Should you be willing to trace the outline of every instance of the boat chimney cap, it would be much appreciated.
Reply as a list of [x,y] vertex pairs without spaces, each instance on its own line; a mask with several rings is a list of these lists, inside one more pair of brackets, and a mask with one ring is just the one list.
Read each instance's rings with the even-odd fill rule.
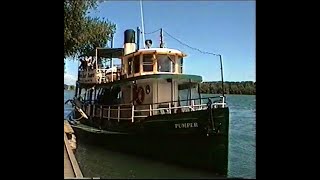
[[148,49],[152,46],[152,40],[149,39],[145,41],[145,44]]

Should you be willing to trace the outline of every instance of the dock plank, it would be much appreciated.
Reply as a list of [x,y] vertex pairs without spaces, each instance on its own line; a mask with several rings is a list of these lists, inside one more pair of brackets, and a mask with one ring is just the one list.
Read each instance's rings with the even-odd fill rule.
[[74,132],[72,128],[68,122],[69,121],[64,120],[64,132],[68,134],[73,134]]
[[68,133],[69,131],[70,133],[72,129],[72,133],[73,131],[73,130],[70,125],[68,124],[65,124],[64,141],[64,178],[83,178],[83,176],[79,166],[77,162],[71,147],[70,148],[70,143],[67,137],[66,133],[66,126],[68,126],[69,125],[70,128],[67,128]]
[[75,177],[75,174],[74,174],[72,166],[66,149],[64,146],[64,177],[67,178],[71,178]]

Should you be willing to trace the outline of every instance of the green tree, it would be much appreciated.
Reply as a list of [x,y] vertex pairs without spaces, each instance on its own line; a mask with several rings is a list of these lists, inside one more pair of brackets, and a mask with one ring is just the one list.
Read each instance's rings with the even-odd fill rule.
[[90,9],[95,9],[101,0],[65,0],[64,3],[64,59],[68,57],[76,57],[76,56],[87,52],[94,49],[96,47],[105,47],[108,41],[114,33],[116,29],[115,24],[112,23],[103,19],[89,17],[88,14]]
[[[256,93],[256,82],[248,81],[243,81],[241,82],[224,82],[224,89],[225,94],[248,94],[255,95]],[[222,93],[222,90],[221,81],[217,81],[215,82],[204,82],[200,84],[200,91],[201,93],[220,94]]]
[[69,90],[75,90],[75,86],[74,85],[70,85],[72,86],[69,86]]

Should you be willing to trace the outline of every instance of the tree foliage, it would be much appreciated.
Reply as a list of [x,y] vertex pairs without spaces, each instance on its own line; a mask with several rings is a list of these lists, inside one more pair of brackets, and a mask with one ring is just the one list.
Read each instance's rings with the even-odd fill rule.
[[[224,82],[224,90],[225,94],[240,94],[255,95],[256,93],[256,83],[251,81],[243,81],[241,82]],[[222,93],[222,86],[221,81],[219,82],[205,82],[201,83],[200,87],[200,91],[201,93],[220,94]]]
[[90,9],[95,9],[101,0],[64,0],[64,58],[70,57],[74,57],[80,54],[86,53],[92,50],[96,47],[105,47],[110,39],[112,34],[116,31],[115,24],[103,19],[94,18],[87,16]]
[[75,90],[75,86],[73,85],[68,85],[64,84],[64,90]]

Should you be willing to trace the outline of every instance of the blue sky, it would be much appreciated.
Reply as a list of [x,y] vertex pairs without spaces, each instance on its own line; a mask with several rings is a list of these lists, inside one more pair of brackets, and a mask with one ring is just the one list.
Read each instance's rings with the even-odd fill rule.
[[[221,54],[223,58],[224,81],[256,81],[256,37],[256,30],[255,1],[143,1],[144,27],[146,33],[162,28],[171,35],[190,46],[204,51]],[[108,1],[100,4],[98,8],[90,13],[90,16],[104,18],[116,24],[117,28],[114,41],[114,47],[123,47],[123,34],[126,29],[132,29],[136,30],[137,26],[141,27],[140,6],[139,1]],[[164,33],[165,46],[169,48],[179,49],[189,55],[184,60],[184,72],[188,74],[194,74],[201,75],[204,81],[216,81],[221,80],[219,58],[215,56],[200,53],[181,44]],[[74,84],[77,77],[77,73],[78,61],[67,61],[66,65],[65,84]],[[152,39],[154,47],[159,45],[159,32],[145,36],[146,39]]]

